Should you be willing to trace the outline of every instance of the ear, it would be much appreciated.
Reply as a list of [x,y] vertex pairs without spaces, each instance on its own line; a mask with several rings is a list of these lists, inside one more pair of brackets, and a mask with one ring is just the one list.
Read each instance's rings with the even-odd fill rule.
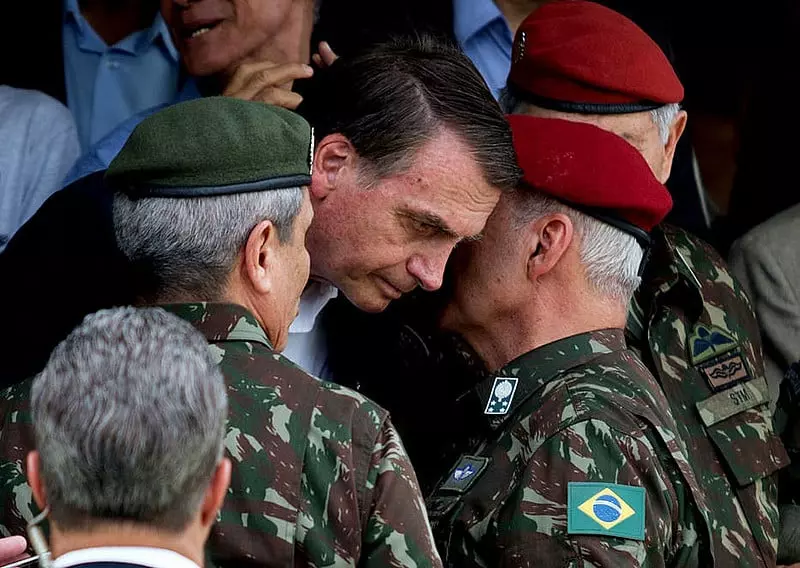
[[34,499],[39,509],[43,511],[47,505],[46,495],[40,472],[40,458],[37,451],[30,451],[26,458],[26,473],[28,482],[32,490]]
[[530,231],[528,266],[528,279],[533,281],[550,272],[558,263],[569,248],[573,240],[574,228],[572,221],[567,215],[560,213],[543,216],[529,225]]
[[354,148],[348,138],[341,134],[335,133],[325,137],[318,143],[313,162],[312,184],[310,189],[311,197],[317,200],[324,200],[341,182],[342,175],[347,168],[354,168],[357,156]]
[[662,183],[666,182],[670,175],[677,144],[685,130],[687,124],[688,118],[686,111],[680,110],[669,131],[669,137],[665,145],[664,160],[662,170],[662,175],[663,179],[658,180]]
[[231,460],[225,456],[217,466],[213,474],[204,499],[201,509],[201,524],[205,527],[210,527],[216,520],[217,514],[222,506],[230,484],[232,467]]
[[246,242],[243,255],[244,272],[252,288],[261,295],[269,293],[273,290],[277,258],[277,249],[280,245],[276,228],[270,220],[263,220],[251,231]]

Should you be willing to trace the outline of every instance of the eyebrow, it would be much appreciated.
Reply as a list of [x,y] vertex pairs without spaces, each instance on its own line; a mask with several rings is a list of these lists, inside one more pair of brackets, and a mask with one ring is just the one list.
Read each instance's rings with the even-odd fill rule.
[[439,232],[450,237],[461,240],[465,239],[451,228],[447,224],[441,217],[433,213],[421,211],[415,211],[404,209],[400,213],[420,223],[430,226]]

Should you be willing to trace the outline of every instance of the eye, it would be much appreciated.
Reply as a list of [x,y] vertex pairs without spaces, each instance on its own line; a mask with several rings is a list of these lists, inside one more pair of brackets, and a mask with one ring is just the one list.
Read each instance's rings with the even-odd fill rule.
[[411,224],[414,231],[418,234],[426,237],[435,235],[439,232],[437,227],[419,220],[415,219],[411,219]]

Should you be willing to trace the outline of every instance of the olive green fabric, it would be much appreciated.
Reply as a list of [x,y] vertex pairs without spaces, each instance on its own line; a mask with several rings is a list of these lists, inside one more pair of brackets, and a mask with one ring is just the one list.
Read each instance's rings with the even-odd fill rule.
[[310,167],[313,134],[309,124],[297,114],[279,107],[227,97],[208,97],[174,105],[149,116],[135,129],[123,148],[110,165],[105,178],[110,187],[124,191],[133,197],[193,197],[286,188],[310,184]]

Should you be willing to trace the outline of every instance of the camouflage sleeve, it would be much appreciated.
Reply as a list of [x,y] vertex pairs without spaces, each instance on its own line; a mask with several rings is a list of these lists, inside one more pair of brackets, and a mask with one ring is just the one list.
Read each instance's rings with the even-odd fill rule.
[[442,563],[436,550],[424,503],[415,473],[397,432],[387,416],[380,430],[373,449],[366,484],[366,492],[371,495],[360,567],[441,567]]
[[[684,523],[678,505],[685,498],[680,479],[675,470],[667,471],[650,441],[643,431],[621,432],[598,420],[587,420],[563,429],[545,441],[533,454],[518,486],[507,502],[498,520],[498,548],[504,551],[496,564],[506,566],[527,566],[524,559],[534,559],[543,566],[586,566],[611,567],[685,565],[698,565],[686,561],[694,551],[675,545],[681,536],[692,532]],[[626,525],[603,526],[590,516],[601,509],[593,509],[596,500],[602,506],[609,484],[616,508],[605,520],[616,522],[620,510],[633,513]],[[643,538],[624,534],[632,528],[643,532]],[[628,495],[641,496],[644,489],[644,507]]]

